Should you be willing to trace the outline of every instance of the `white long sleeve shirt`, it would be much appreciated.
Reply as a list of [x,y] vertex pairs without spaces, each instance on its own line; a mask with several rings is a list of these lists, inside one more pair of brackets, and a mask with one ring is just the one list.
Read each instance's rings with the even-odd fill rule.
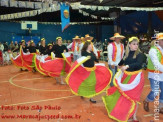
[[[81,55],[81,49],[83,45],[82,46],[82,42],[81,44],[77,43],[75,43],[75,46],[73,54],[76,55]],[[73,42],[66,47],[69,49],[71,48],[72,50],[73,43]],[[79,46],[79,51],[77,51],[77,49]]]
[[0,50],[3,51],[4,49],[4,47],[2,43],[0,46]]
[[[153,49],[150,49],[149,53],[149,57],[150,57],[152,62],[155,68],[156,67],[159,69],[156,69],[162,72],[163,72],[163,66],[159,61],[158,57],[157,56],[157,50],[152,48]],[[158,73],[160,74],[156,73],[158,74],[152,72],[148,72],[148,78],[152,78],[153,79],[158,80],[159,77],[159,81],[163,81],[163,73]],[[163,55],[163,48],[161,48],[158,44],[157,46],[161,51]]]
[[121,43],[117,44],[118,43],[114,42],[116,44],[117,48],[117,50],[116,61],[114,61],[112,60],[113,50],[113,45],[111,44],[109,44],[107,48],[108,54],[108,63],[109,65],[113,65],[118,66],[118,65],[122,58],[124,54],[124,46],[123,49],[123,54],[121,58]]

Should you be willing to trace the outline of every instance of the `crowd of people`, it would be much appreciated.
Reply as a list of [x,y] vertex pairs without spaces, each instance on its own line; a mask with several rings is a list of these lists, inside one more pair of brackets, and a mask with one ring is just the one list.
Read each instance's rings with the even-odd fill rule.
[[[65,84],[62,77],[64,73],[63,72],[67,73],[66,81],[70,88],[73,93],[79,96],[83,99],[85,97],[90,98],[90,102],[95,103],[97,102],[92,98],[99,94],[107,88],[107,94],[104,96],[102,98],[108,113],[109,117],[118,121],[126,121],[132,117],[134,122],[138,122],[136,115],[140,98],[144,85],[144,80],[143,65],[147,62],[147,58],[145,54],[141,52],[139,44],[141,40],[134,36],[129,38],[125,47],[122,41],[125,37],[116,32],[113,37],[109,39],[113,41],[109,44],[106,39],[103,45],[103,51],[107,51],[108,66],[99,63],[97,48],[96,48],[98,44],[92,42],[93,38],[88,34],[81,38],[79,36],[75,36],[72,40],[72,42],[67,45],[63,45],[62,41],[62,37],[56,37],[56,44],[49,43],[47,46],[45,38],[42,38],[40,43],[36,44],[32,41],[30,41],[27,46],[25,40],[22,40],[20,46],[16,43],[11,42],[8,49],[0,43],[0,51],[7,51],[9,48],[13,53],[18,52],[20,47],[24,52],[18,56],[20,57],[24,53],[33,54],[31,58],[31,66],[37,66],[36,70],[38,70],[41,74],[48,75],[53,77],[57,76],[61,76],[61,84]],[[151,86],[151,90],[149,94],[143,103],[145,111],[149,112],[149,102],[154,101],[155,97],[160,95],[155,95],[154,92],[155,87],[154,84],[155,81],[154,76],[155,65],[159,64],[157,71],[159,75],[158,85],[161,90],[160,97],[159,112],[163,114],[163,88],[162,83],[163,79],[162,74],[163,70],[163,33],[159,33],[151,46],[148,57],[147,71],[149,72],[148,77],[150,81]],[[42,61],[40,57],[45,55],[52,56],[52,52],[55,56],[47,61]],[[69,60],[64,54],[67,52],[71,52],[73,55],[73,64]],[[25,63],[25,56],[20,58]],[[16,64],[16,59],[13,58],[14,64],[19,65],[21,64]],[[29,66],[24,64],[20,67],[27,67]],[[33,61],[33,57],[37,57],[34,62]],[[124,106],[123,109],[117,106]],[[54,68],[59,69],[54,71]],[[99,64],[95,64],[96,61]],[[107,86],[110,85],[110,88]],[[56,60],[53,59],[56,58]],[[32,64],[35,63],[35,65]]]

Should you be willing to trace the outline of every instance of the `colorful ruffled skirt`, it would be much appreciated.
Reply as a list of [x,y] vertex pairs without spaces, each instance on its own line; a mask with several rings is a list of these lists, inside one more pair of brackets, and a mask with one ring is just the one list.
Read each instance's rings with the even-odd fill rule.
[[89,59],[88,57],[82,57],[78,59],[77,59],[73,65],[72,66],[69,73],[66,78],[66,81],[70,88],[73,94],[85,97],[92,97],[96,95],[97,95],[105,90],[110,83],[112,76],[112,75],[111,71],[107,68],[106,68],[104,64],[97,64],[92,68],[87,68],[83,66],[83,63]]
[[11,54],[10,58],[13,64],[19,68],[28,69],[29,71],[33,71],[31,70],[35,67],[34,64],[34,56],[37,54],[33,53],[24,53],[21,47],[20,48],[20,54],[14,58]]
[[69,72],[69,70],[71,66],[71,57],[69,53],[63,53],[63,57],[65,58],[59,58],[49,59],[49,60],[44,56],[35,55],[34,61],[35,63],[36,70],[40,72],[40,73],[44,75],[53,77],[57,77],[61,75],[64,75]]
[[135,112],[137,104],[140,99],[140,96],[142,92],[144,85],[144,75],[142,71],[143,70],[133,72],[129,72],[125,71],[124,74],[120,69],[115,76],[113,81],[115,86],[108,89],[107,91],[107,95],[102,97],[104,103],[108,113],[109,117],[120,122],[127,122],[128,120]]

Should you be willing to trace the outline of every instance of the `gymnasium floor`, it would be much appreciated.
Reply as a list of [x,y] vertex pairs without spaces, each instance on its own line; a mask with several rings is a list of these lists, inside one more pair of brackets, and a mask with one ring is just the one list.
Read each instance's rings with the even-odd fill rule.
[[[49,122],[116,122],[108,117],[107,112],[102,101],[101,96],[105,95],[105,93],[100,94],[100,95],[95,97],[98,103],[94,104],[90,103],[88,98],[81,99],[79,96],[74,96],[67,85],[56,84],[55,78],[46,77],[37,72],[35,73],[30,72],[26,71],[21,72],[19,69],[12,65],[0,67],[0,107],[1,105],[0,112],[0,122],[38,122],[36,121],[47,122],[48,117],[46,118],[40,118],[40,120],[36,117],[32,119],[26,118],[22,115],[38,115],[44,117],[41,115],[55,115],[56,119],[49,119]],[[155,104],[150,103],[150,112],[145,112],[143,109],[143,104],[140,105],[138,111],[137,116],[140,122],[154,122],[154,113],[153,109]],[[143,92],[141,96],[141,104],[149,92],[150,89],[149,82],[147,79],[147,73],[145,70],[145,76],[146,80]],[[163,120],[163,115],[159,114],[159,121]],[[12,117],[14,118],[1,118],[5,116],[5,115],[9,115],[6,117]],[[14,116],[8,116],[12,114]],[[133,122],[130,119],[129,122]]]

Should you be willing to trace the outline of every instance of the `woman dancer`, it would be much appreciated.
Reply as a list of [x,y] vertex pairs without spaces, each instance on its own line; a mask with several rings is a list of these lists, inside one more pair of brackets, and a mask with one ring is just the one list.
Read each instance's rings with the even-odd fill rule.
[[82,54],[82,57],[76,60],[72,66],[66,79],[66,81],[71,89],[72,93],[79,96],[90,98],[90,102],[95,103],[97,102],[91,98],[99,94],[106,89],[106,88],[109,84],[111,80],[112,75],[111,71],[106,68],[104,64],[95,64],[95,62],[99,62],[96,57],[92,50],[92,46],[91,41],[86,41],[82,49],[81,56]]
[[142,66],[145,61],[144,55],[140,52],[139,47],[139,39],[136,37],[130,37],[126,49],[124,58],[120,61],[119,65],[120,71],[118,71],[114,78],[114,80],[113,82],[115,86],[108,89],[107,94],[107,95],[103,97],[103,100],[105,105],[108,112],[109,117],[116,120],[121,122],[122,121],[127,122],[130,117],[133,117],[133,122],[139,122],[136,117],[136,115],[138,107],[138,101],[140,100],[140,96],[142,92],[144,84],[144,75],[141,69],[142,69]]

